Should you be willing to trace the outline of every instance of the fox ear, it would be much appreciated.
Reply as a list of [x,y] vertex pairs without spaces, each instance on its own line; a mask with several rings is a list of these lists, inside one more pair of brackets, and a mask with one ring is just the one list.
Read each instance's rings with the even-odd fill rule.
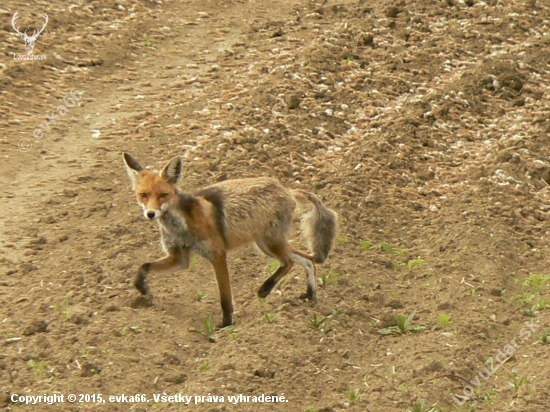
[[164,168],[161,172],[161,176],[166,179],[168,183],[173,184],[178,183],[181,178],[183,169],[183,163],[180,157],[176,157],[170,161]]
[[136,181],[139,174],[143,169],[143,168],[131,155],[127,153],[123,153],[123,160],[125,164],[127,171],[128,174],[132,182],[132,184],[135,188]]

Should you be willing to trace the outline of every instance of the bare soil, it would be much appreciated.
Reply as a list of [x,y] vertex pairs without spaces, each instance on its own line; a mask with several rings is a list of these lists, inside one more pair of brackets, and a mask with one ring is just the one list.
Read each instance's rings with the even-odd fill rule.
[[[407,411],[425,400],[425,411],[485,411],[544,411],[549,405],[550,361],[543,330],[549,327],[550,197],[550,7],[544,0],[306,1],[289,0],[79,1],[74,3],[57,1],[11,2],[1,5],[0,118],[0,194],[3,206],[0,216],[0,406],[9,410],[126,411]],[[178,154],[185,160],[183,190],[189,191],[226,178],[272,175],[290,187],[311,190],[340,215],[340,235],[329,261],[319,267],[318,301],[314,306],[297,298],[306,287],[305,273],[296,267],[264,302],[255,295],[274,264],[251,246],[229,255],[237,315],[236,327],[209,339],[191,329],[204,330],[205,319],[222,322],[215,277],[207,262],[197,259],[189,271],[154,276],[149,280],[157,301],[152,308],[132,309],[134,276],[141,263],[161,256],[157,227],[144,219],[134,197],[120,157],[123,151],[156,168]],[[151,402],[109,403],[82,402],[27,406],[11,402],[11,395],[56,394],[147,395]],[[44,61],[14,61],[13,54],[24,54],[24,42],[10,24],[16,10],[22,27],[39,28],[45,12],[50,17],[46,30],[38,37],[34,53],[48,56]],[[224,396],[224,402],[153,402],[153,393]],[[83,98],[54,123],[44,123],[73,89],[83,92]],[[497,372],[485,380],[477,374],[511,342],[516,345]],[[284,395],[286,403],[229,403],[228,396]],[[413,315],[417,333],[390,333],[398,315]],[[525,322],[533,322],[533,334],[525,334]],[[32,136],[37,127],[43,131],[41,140]]]

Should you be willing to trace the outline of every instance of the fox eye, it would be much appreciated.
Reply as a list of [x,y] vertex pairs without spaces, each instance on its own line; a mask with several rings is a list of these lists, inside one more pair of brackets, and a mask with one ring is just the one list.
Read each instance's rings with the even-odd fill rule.
[[147,198],[148,196],[148,194],[146,193],[141,193],[139,194],[141,198]]
[[161,193],[160,196],[160,198],[166,198],[168,195],[168,193]]

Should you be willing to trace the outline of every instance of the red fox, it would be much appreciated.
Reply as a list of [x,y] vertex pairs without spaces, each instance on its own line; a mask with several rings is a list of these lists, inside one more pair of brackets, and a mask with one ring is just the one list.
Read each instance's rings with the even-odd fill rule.
[[[280,261],[280,268],[264,282],[257,292],[259,297],[265,298],[296,263],[307,271],[307,293],[301,297],[314,301],[316,297],[315,285],[316,273],[315,263],[321,263],[326,260],[333,246],[337,231],[337,214],[328,208],[314,195],[302,190],[291,190],[284,187],[276,180],[269,178],[251,178],[228,180],[210,186],[191,194],[181,193],[176,186],[182,177],[183,164],[181,159],[177,157],[172,160],[159,172],[144,169],[130,154],[124,153],[123,159],[136,194],[138,203],[143,209],[145,217],[150,220],[158,220],[162,247],[166,254],[164,258],[141,265],[134,284],[144,297],[152,302],[153,295],[146,281],[147,274],[188,268],[191,254],[196,253],[208,260],[213,266],[218,284],[223,315],[223,326],[232,325],[234,308],[226,256],[227,251],[254,242],[263,253]],[[311,203],[311,210],[302,217],[301,226],[313,252],[313,256],[294,248],[287,241],[297,203]]]

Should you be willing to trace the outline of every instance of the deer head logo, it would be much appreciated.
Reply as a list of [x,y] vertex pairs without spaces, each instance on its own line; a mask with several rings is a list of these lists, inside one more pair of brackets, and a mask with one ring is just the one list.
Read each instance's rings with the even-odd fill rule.
[[16,32],[22,36],[25,42],[25,46],[26,50],[29,55],[33,52],[36,40],[37,40],[38,36],[42,33],[46,26],[48,22],[48,17],[45,13],[45,21],[42,28],[39,31],[35,30],[31,36],[27,36],[27,30],[24,32],[19,31],[18,27],[16,27],[16,21],[18,17],[18,12],[16,12],[12,19],[12,25]]

